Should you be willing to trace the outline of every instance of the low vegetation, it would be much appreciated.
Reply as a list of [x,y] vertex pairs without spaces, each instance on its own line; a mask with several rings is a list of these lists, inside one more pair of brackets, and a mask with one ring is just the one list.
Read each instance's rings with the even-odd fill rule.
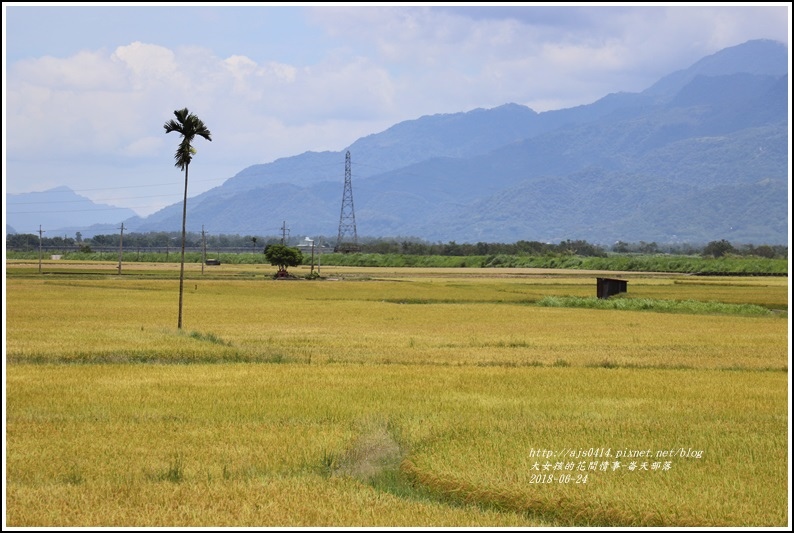
[[[316,265],[352,267],[473,268],[537,268],[548,269],[593,270],[608,272],[654,272],[708,275],[784,276],[788,274],[788,261],[784,258],[744,257],[729,256],[720,258],[696,256],[654,255],[628,255],[616,254],[605,257],[589,257],[566,254],[560,255],[489,255],[453,256],[364,253],[326,253],[313,258],[309,255],[303,254],[296,264],[311,265],[312,259]],[[206,256],[194,251],[186,253],[186,263],[201,264],[203,256],[217,260],[222,264],[255,265],[271,265],[271,260],[263,254],[229,253],[217,253]],[[123,263],[166,263],[179,261],[179,255],[175,252],[171,253],[137,251],[123,253]],[[113,252],[70,252],[60,255],[61,260],[70,261],[118,262],[119,253]],[[38,260],[38,252],[25,252],[8,252],[8,258],[18,260]]]

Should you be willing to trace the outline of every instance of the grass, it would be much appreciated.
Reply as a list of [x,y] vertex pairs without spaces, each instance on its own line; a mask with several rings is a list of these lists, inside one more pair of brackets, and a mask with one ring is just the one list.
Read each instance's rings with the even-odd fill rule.
[[[424,524],[446,525],[481,520],[484,510],[502,509],[491,524],[552,522],[558,525],[583,525],[607,518],[612,525],[780,525],[785,519],[786,449],[786,374],[745,372],[728,377],[719,371],[547,368],[450,368],[435,373],[411,366],[325,365],[321,366],[232,364],[223,366],[17,365],[9,374],[8,463],[9,525],[68,525],[39,521],[44,508],[69,506],[61,477],[77,466],[82,475],[81,498],[95,499],[113,490],[114,525],[133,523],[138,511],[122,494],[150,494],[154,501],[168,501],[174,485],[204,488],[180,503],[197,514],[190,520],[159,504],[147,524],[204,525],[214,523],[206,493],[229,499],[244,487],[258,495],[273,483],[304,482],[309,487],[338,478],[356,480],[355,490],[399,494],[417,510],[450,504],[448,518]],[[594,471],[586,484],[535,485],[531,480],[543,463],[532,450],[554,450],[555,455],[564,449],[641,449],[662,450],[690,448],[704,451],[700,459],[674,457],[670,471]],[[21,495],[35,492],[46,507],[14,504]],[[238,524],[273,524],[265,509]],[[354,508],[338,524],[361,524],[363,510]],[[273,498],[272,504],[297,506],[294,491]],[[232,515],[253,502],[251,493],[229,507]],[[319,502],[307,497],[301,504],[309,517]],[[391,524],[423,524],[408,514]],[[69,525],[103,525],[84,516]],[[559,509],[542,503],[571,501],[571,508]]]
[[763,306],[750,304],[735,304],[719,302],[703,302],[692,300],[681,301],[644,298],[622,298],[618,296],[614,296],[607,299],[574,297],[551,297],[545,297],[538,301],[537,305],[548,307],[569,307],[593,309],[603,309],[635,311],[639,310],[656,312],[698,314],[729,314],[745,316],[768,316],[773,312]]
[[[105,280],[53,280],[46,277],[7,279],[9,331],[6,357],[8,362],[125,363],[310,362],[413,364],[439,366],[478,365],[553,365],[560,358],[575,366],[589,366],[608,359],[621,366],[669,368],[684,366],[699,368],[785,368],[786,352],[779,339],[786,333],[786,312],[749,319],[741,314],[696,314],[698,327],[692,329],[692,314],[631,311],[605,313],[592,309],[540,307],[544,293],[574,301],[601,301],[581,295],[593,292],[594,281],[591,277],[521,278],[400,278],[356,282],[294,281],[191,280],[186,284],[184,311],[185,335],[175,332],[173,281],[110,277]],[[756,306],[780,307],[778,293],[785,293],[786,285],[758,286],[753,296]],[[711,286],[696,285],[682,289],[688,299],[705,300],[713,297]],[[637,282],[628,289],[639,298],[645,288]],[[394,303],[408,299],[422,299],[423,305]],[[660,280],[642,281],[655,290]],[[736,290],[746,291],[746,282],[742,281]],[[730,341],[716,345],[714,338]]]
[[[338,281],[276,281],[251,277],[205,279],[193,271],[185,284],[184,332],[175,329],[177,286],[174,279],[125,276],[9,274],[6,280],[6,521],[12,527],[230,526],[243,527],[349,527],[784,526],[787,520],[788,332],[786,279],[718,278],[702,284],[664,276],[632,277],[625,300],[650,299],[651,308],[622,310],[539,306],[544,297],[591,300],[596,281],[589,273],[483,272],[476,270],[337,270]],[[715,312],[709,305],[658,313],[663,300],[750,304],[776,313]],[[617,452],[651,450],[648,470],[611,467]],[[567,452],[608,448],[614,459],[583,461]],[[586,483],[558,482],[564,473],[588,476]],[[554,483],[536,483],[547,462]],[[682,449],[702,452],[699,457],[680,457]]]

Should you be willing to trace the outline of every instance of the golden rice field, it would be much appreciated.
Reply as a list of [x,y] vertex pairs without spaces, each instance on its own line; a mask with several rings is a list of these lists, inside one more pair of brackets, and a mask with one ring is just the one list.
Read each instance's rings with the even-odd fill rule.
[[536,303],[545,296],[595,297],[595,272],[518,269],[400,269],[322,268],[323,280],[274,281],[268,278],[275,268],[258,265],[186,266],[182,331],[177,329],[178,265],[126,265],[119,276],[115,264],[46,262],[40,275],[37,262],[8,261],[5,283],[6,527],[224,527],[391,527],[719,526],[782,527],[789,525],[789,360],[788,279],[609,273],[629,281],[627,298],[752,304],[773,310],[757,317],[738,313],[685,313],[544,307]]

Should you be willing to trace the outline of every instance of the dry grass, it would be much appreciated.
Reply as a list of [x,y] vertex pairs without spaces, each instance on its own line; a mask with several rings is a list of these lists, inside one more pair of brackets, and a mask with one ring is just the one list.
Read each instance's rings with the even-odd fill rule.
[[[604,523],[615,525],[782,525],[786,511],[786,377],[785,373],[622,369],[441,367],[433,371],[411,365],[229,365],[80,365],[76,366],[12,365],[8,374],[7,473],[10,525],[68,525],[96,524],[92,508],[72,509],[55,522],[44,521],[26,494],[54,503],[68,494],[92,502],[112,492],[152,496],[150,524],[212,525],[213,503],[200,500],[209,494],[228,499],[243,487],[258,493],[274,483],[307,488],[341,477],[356,481],[354,494],[374,489],[386,497],[398,496],[404,515],[392,525],[435,525],[492,519],[492,523],[577,525]],[[587,484],[533,484],[532,477],[545,461],[532,451],[599,448],[636,449],[666,450],[683,448],[704,451],[700,458],[672,458],[670,471],[604,471],[590,471]],[[341,518],[335,525],[361,524],[358,510],[343,518],[309,497],[294,502],[297,493],[290,491],[273,501],[304,512],[291,517],[291,524],[322,525]],[[136,524],[140,512],[134,501],[116,497],[113,524]],[[447,518],[422,523],[424,510],[451,503]],[[169,500],[197,513],[192,523],[174,514]],[[386,471],[395,470],[403,457],[402,479],[378,479]],[[257,519],[270,525],[274,519],[263,510]],[[250,494],[240,503],[227,503],[232,510],[252,500]],[[571,502],[562,510],[549,502]],[[183,492],[197,499],[176,500]]]
[[[786,316],[754,317],[542,308],[531,303],[546,294],[588,296],[595,288],[590,276],[533,276],[512,271],[493,279],[474,272],[394,271],[384,280],[356,270],[338,273],[343,281],[191,280],[186,283],[185,331],[176,331],[176,280],[131,277],[32,276],[7,278],[6,452],[7,524],[14,527],[103,526],[635,526],[783,526],[787,518],[787,329]],[[542,464],[530,451],[598,448],[667,450],[683,448],[703,450],[701,458],[674,458],[669,471],[590,470],[587,484],[532,482]],[[649,275],[631,281],[628,289],[639,297],[681,290],[688,299],[734,301],[778,307],[788,286],[778,280],[715,279],[701,284]]]
[[[593,288],[564,279],[534,284],[521,280],[456,280],[300,282],[198,280],[187,283],[184,308],[185,332],[177,333],[174,327],[176,306],[173,281],[110,278],[105,280],[56,280],[46,279],[7,280],[9,330],[6,356],[10,362],[203,362],[238,361],[326,363],[335,362],[441,365],[552,365],[562,360],[573,366],[610,365],[665,368],[787,368],[787,347],[779,342],[788,325],[782,317],[696,316],[697,327],[693,329],[693,315],[674,315],[646,312],[540,308],[531,303],[544,295],[583,294]],[[681,297],[698,296],[691,287]],[[707,287],[700,295],[703,300],[712,296]],[[757,303],[775,302],[776,294]]]

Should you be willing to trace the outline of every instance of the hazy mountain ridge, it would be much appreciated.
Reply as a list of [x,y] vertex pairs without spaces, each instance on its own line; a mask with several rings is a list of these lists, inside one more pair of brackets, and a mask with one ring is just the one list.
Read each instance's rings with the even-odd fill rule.
[[641,93],[662,101],[673,96],[697,76],[719,76],[733,74],[738,72],[759,75],[779,76],[788,74],[788,50],[786,46],[776,41],[765,39],[759,39],[746,42],[742,44],[726,48],[701,59],[689,67],[672,73],[663,78]]
[[307,152],[300,155],[277,160],[272,163],[255,165],[246,168],[222,185],[222,189],[235,190],[260,187],[272,183],[288,183],[300,185],[308,185],[322,181],[338,179],[340,168],[344,179],[344,155],[347,150],[356,154],[356,177],[360,179],[397,169],[435,157],[465,157],[475,154],[486,153],[495,148],[527,137],[539,131],[540,126],[536,122],[537,113],[526,107],[515,104],[507,104],[490,110],[478,109],[463,113],[433,115],[399,123],[380,133],[368,135],[356,141],[343,152]]
[[[346,149],[351,152],[354,203],[359,237],[414,236],[430,240],[463,242],[584,239],[595,243],[651,241],[705,242],[716,239],[773,244],[788,242],[788,47],[772,41],[752,41],[720,51],[664,78],[641,93],[612,93],[589,105],[540,113],[516,104],[452,114],[421,117],[359,139]],[[294,235],[337,235],[344,179],[344,150],[339,152],[311,152],[244,169],[220,186],[188,200],[188,230],[272,236],[284,220]],[[181,226],[181,201],[142,220],[129,220],[131,231],[177,231]]]
[[[6,214],[8,222],[14,232],[29,233],[36,233],[40,226],[49,236],[66,234],[71,237],[82,228],[96,224],[114,224],[118,227],[122,221],[138,218],[133,210],[104,204],[98,204],[76,193],[67,187],[61,186],[46,191],[6,195]],[[52,205],[62,206],[55,209],[51,209]]]

